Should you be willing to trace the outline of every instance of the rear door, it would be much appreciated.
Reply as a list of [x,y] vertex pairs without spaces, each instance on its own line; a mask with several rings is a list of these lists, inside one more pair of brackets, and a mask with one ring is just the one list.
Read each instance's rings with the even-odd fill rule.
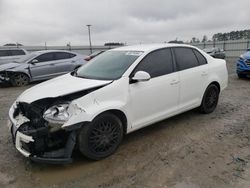
[[176,73],[173,63],[172,54],[170,48],[162,49],[150,53],[140,62],[131,75],[131,78],[138,71],[144,71],[150,74],[151,78],[149,81],[142,82],[130,83],[129,88],[130,97],[129,98],[129,112],[132,119],[133,125],[133,129],[138,129],[144,126],[160,120],[165,118],[173,114],[178,110],[179,90],[179,76],[177,71]]
[[[180,74],[180,111],[184,111],[195,107],[200,105],[201,101],[204,91],[204,89],[207,85],[208,70],[208,66],[206,60],[202,55],[201,53],[194,49],[186,47],[175,47],[177,48],[173,48],[173,49],[175,56],[175,60],[177,67],[178,70]],[[200,59],[200,61],[197,60]]]
[[74,70],[75,66],[76,68],[76,63],[73,57],[77,56],[76,55],[68,52],[55,52],[55,62],[54,60],[55,70],[54,75],[56,76],[64,74]]

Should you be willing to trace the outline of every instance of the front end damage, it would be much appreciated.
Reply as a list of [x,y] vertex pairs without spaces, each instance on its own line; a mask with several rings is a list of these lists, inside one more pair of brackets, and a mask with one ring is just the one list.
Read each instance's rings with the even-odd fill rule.
[[[10,110],[9,115],[10,117],[12,138],[16,148],[20,153],[26,157],[28,157],[32,160],[37,162],[52,163],[68,163],[72,162],[71,156],[76,144],[76,140],[77,132],[81,125],[77,124],[70,126],[70,128],[62,128],[62,121],[57,121],[58,119],[54,119],[54,121],[50,121],[50,119],[48,119],[48,115],[53,115],[53,113],[60,113],[59,111],[50,111],[54,109],[56,105],[51,105],[53,100],[47,99],[48,100],[43,100],[29,104],[28,103],[20,102],[14,103]],[[52,113],[47,112],[48,110]]]
[[6,84],[4,83],[10,83],[11,75],[11,73],[7,71],[0,71],[0,83]]
[[11,107],[9,111],[10,127],[14,144],[17,150],[23,155],[30,158],[32,161],[47,163],[70,163],[72,160],[72,153],[76,145],[76,142],[79,130],[84,124],[92,120],[93,116],[90,112],[89,106],[95,106],[93,95],[89,94],[111,83],[113,81],[103,81],[80,78],[67,74],[33,87],[27,90],[21,94]]

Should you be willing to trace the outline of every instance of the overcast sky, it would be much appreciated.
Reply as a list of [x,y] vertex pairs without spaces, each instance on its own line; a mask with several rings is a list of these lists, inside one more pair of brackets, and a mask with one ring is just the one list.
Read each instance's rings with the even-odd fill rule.
[[73,45],[88,45],[88,34],[86,24],[92,24],[91,31],[93,44],[103,45],[106,42],[124,42],[128,44],[162,42],[176,39],[180,40],[189,41],[194,36],[201,39],[203,35],[207,35],[210,39],[214,33],[221,32],[226,32],[234,30],[239,30],[250,29],[250,0],[154,0],[58,0],[0,0],[0,45],[7,43],[19,42],[25,45],[44,45],[45,40],[48,45],[65,45],[69,42]]

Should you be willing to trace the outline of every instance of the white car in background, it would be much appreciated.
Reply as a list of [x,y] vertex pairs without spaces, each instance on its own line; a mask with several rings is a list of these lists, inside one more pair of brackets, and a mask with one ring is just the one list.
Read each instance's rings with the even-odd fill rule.
[[43,83],[27,90],[19,96],[10,109],[9,114],[12,137],[16,148],[20,153],[34,161],[52,163],[64,163],[71,162],[73,149],[77,147],[85,157],[95,160],[100,160],[114,153],[126,134],[170,117],[198,107],[202,113],[212,113],[217,105],[220,92],[227,87],[228,75],[225,60],[216,59],[195,47],[179,44],[153,44],[149,45],[128,46],[114,49],[105,52],[74,72]]
[[8,49],[4,48],[5,49],[0,49],[0,65],[12,62],[21,58],[25,55],[29,54],[28,53],[26,50],[19,48],[12,48]]

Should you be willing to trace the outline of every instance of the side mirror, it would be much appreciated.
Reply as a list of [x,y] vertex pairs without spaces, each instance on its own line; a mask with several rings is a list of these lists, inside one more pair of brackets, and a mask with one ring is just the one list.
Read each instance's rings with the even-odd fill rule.
[[33,59],[31,62],[31,64],[34,64],[40,62],[36,59]]
[[151,76],[149,75],[150,74],[144,71],[139,71],[137,72],[136,72],[134,76],[132,78],[133,81],[144,82],[142,81],[147,81],[151,79]]

